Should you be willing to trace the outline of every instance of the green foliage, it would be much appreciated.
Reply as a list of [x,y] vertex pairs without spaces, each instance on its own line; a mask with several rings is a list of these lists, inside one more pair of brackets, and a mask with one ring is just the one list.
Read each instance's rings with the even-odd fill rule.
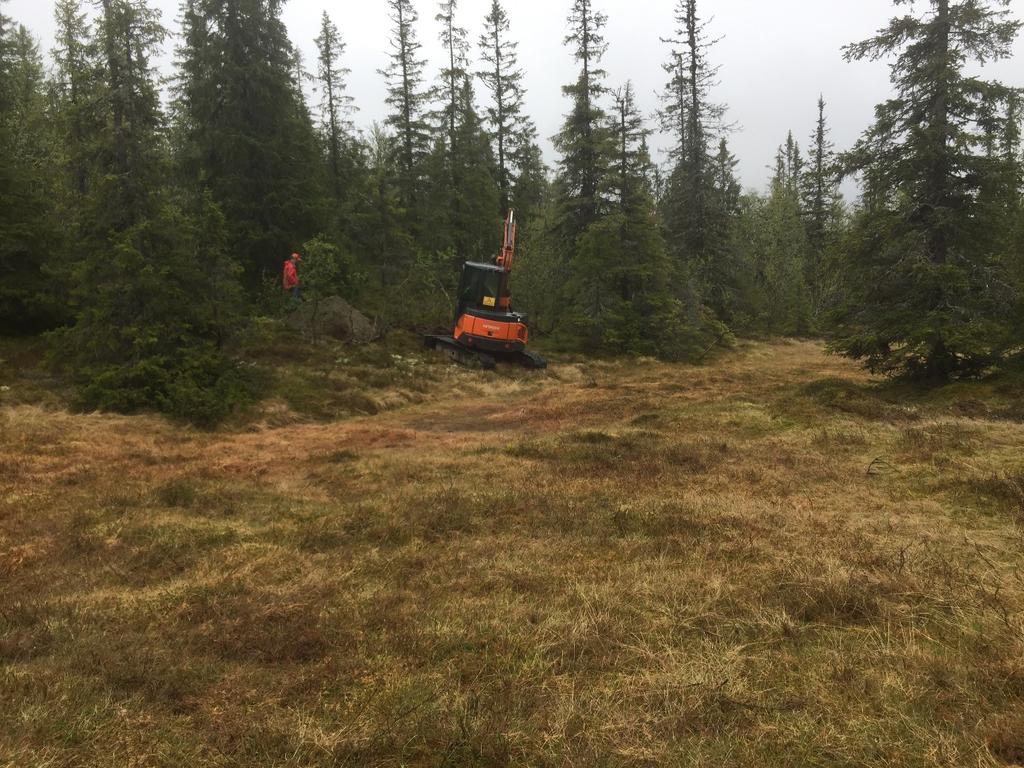
[[765,292],[766,308],[765,325],[769,331],[789,335],[806,335],[812,332],[810,291],[806,279],[811,254],[800,203],[801,176],[803,168],[799,147],[790,134],[785,145],[779,148],[770,196],[760,210],[754,262]]
[[160,136],[163,121],[149,59],[164,35],[155,13],[140,1],[106,0],[96,29],[95,47],[102,54],[96,88],[104,127],[82,132],[79,138],[96,151],[87,170],[78,235],[77,258],[72,269],[74,325],[53,334],[56,361],[69,372],[84,407],[130,411],[152,408],[202,424],[212,424],[252,396],[246,381],[225,356],[221,348],[239,321],[238,267],[227,251],[227,222],[209,194],[177,196],[167,187],[168,162]]
[[646,144],[647,131],[635,103],[630,83],[615,94],[615,113],[607,128],[616,152],[609,159],[609,172],[603,182],[603,194],[610,202],[611,212],[589,226],[579,239],[570,271],[567,296],[569,306],[567,325],[590,351],[654,355],[667,359],[696,359],[711,334],[728,334],[718,323],[710,322],[701,310],[687,315],[684,305],[669,289],[672,270],[655,214],[648,175],[652,166]]
[[1001,358],[1013,342],[1006,311],[1019,300],[998,245],[1009,211],[1019,204],[1019,187],[1013,183],[1020,158],[996,156],[991,149],[998,143],[992,115],[1013,100],[1013,90],[966,74],[967,63],[1006,57],[1021,25],[1010,18],[1002,0],[932,0],[926,13],[895,18],[873,38],[846,48],[848,59],[896,57],[891,71],[896,96],[876,108],[876,121],[845,159],[848,169],[862,172],[865,209],[858,215],[845,269],[848,294],[836,314],[837,330],[832,349],[862,361],[873,371],[930,378],[974,374]]
[[540,203],[542,188],[546,180],[540,150],[537,144],[537,131],[532,121],[524,112],[525,89],[522,83],[523,73],[518,64],[517,49],[518,43],[509,39],[510,21],[500,0],[492,0],[491,8],[485,20],[485,30],[480,39],[481,57],[486,67],[477,74],[491,96],[492,104],[487,110],[487,122],[489,126],[493,153],[496,160],[496,177],[500,194],[500,208],[502,212],[513,206],[522,213],[533,212]]
[[311,119],[295,76],[295,53],[280,17],[281,5],[253,0],[189,0],[184,7],[182,19],[183,44],[179,50],[179,75],[176,88],[177,152],[185,183],[209,190],[226,216],[231,250],[242,266],[248,285],[255,290],[263,271],[276,271],[281,257],[293,250],[296,244],[323,230],[326,222],[325,171]]
[[434,148],[426,167],[428,188],[426,218],[435,225],[426,229],[422,245],[433,251],[450,251],[454,254],[453,269],[469,259],[479,261],[489,257],[499,224],[499,192],[495,182],[496,173],[489,140],[477,112],[469,69],[467,32],[456,25],[456,0],[444,0],[436,19],[442,25],[441,38],[446,63],[435,91],[440,101],[433,115],[437,123]]
[[562,314],[560,308],[569,266],[555,238],[551,236],[554,224],[554,206],[549,199],[532,209],[531,214],[520,221],[517,238],[518,255],[512,281],[512,288],[516,309],[528,313],[533,329],[547,335],[553,333]]
[[418,58],[421,47],[414,29],[418,16],[411,0],[387,0],[393,27],[388,66],[382,71],[387,83],[386,103],[391,110],[385,124],[395,132],[396,140],[391,146],[393,153],[392,161],[397,173],[395,182],[402,208],[407,215],[413,213],[421,192],[419,170],[430,144],[428,127],[424,117],[428,95],[423,84],[423,71],[426,61]]
[[216,264],[217,245],[197,239],[200,233],[209,236],[209,225],[221,222],[214,209],[200,225],[182,215],[175,206],[167,202],[153,217],[109,239],[106,251],[84,259],[77,272],[89,292],[78,292],[76,325],[54,334],[55,360],[69,371],[78,388],[81,406],[127,412],[150,408],[204,425],[213,424],[253,397],[251,381],[227,359],[217,341],[231,332],[233,313],[229,265]]
[[807,169],[802,178],[800,192],[802,213],[804,217],[809,251],[804,278],[810,293],[813,315],[819,319],[825,308],[834,298],[830,278],[829,248],[834,242],[842,218],[842,207],[839,185],[840,176],[833,145],[829,139],[830,131],[826,119],[824,98],[820,97],[818,103],[818,119],[811,140]]
[[670,247],[670,255],[677,268],[684,270],[695,280],[702,299],[714,308],[719,317],[725,319],[729,286],[727,262],[728,220],[734,212],[729,205],[735,198],[730,179],[721,177],[722,161],[716,161],[712,154],[715,136],[721,131],[725,107],[711,102],[711,92],[716,82],[718,68],[709,63],[710,42],[696,0],[679,0],[676,7],[674,38],[663,41],[671,45],[669,61],[663,67],[671,77],[662,95],[661,124],[672,136],[671,162],[662,209]]
[[460,271],[453,269],[454,255],[447,251],[436,252],[419,250],[415,252],[415,257],[400,283],[387,287],[370,302],[369,307],[375,317],[379,318],[385,328],[406,328],[435,331],[451,327],[453,319],[454,301]]
[[342,198],[346,185],[346,164],[352,126],[346,115],[352,108],[352,99],[345,94],[345,79],[351,71],[340,66],[339,61],[345,50],[345,45],[336,26],[324,10],[321,21],[321,31],[315,42],[318,50],[317,67],[317,79],[322,89],[321,114],[323,139],[327,149],[327,157],[332,189],[336,198]]
[[407,210],[402,204],[402,186],[396,151],[397,139],[375,123],[369,134],[367,146],[367,172],[361,193],[364,203],[354,220],[355,228],[359,233],[358,241],[364,255],[363,264],[370,270],[371,278],[385,289],[401,281],[404,277],[414,249],[415,240],[408,228]]
[[451,250],[456,267],[466,260],[482,261],[493,257],[501,219],[497,214],[499,207],[499,192],[494,182],[493,165],[490,144],[475,110],[469,77],[463,79],[459,98],[454,143],[449,146],[443,140],[438,142],[429,175],[431,194],[440,215],[430,218],[446,225],[441,227],[444,234],[433,242],[433,250]]
[[303,244],[302,249],[303,259],[300,270],[304,298],[321,298],[331,295],[350,296],[358,292],[365,278],[351,256],[339,245],[329,240],[323,235],[319,235]]
[[301,263],[301,284],[305,298],[315,301],[341,291],[343,267],[341,255],[337,246],[327,241],[321,235],[303,244],[301,252],[305,255]]
[[51,327],[65,317],[58,296],[45,271],[58,246],[56,213],[53,198],[57,183],[48,161],[55,142],[46,108],[43,66],[37,44],[25,28],[2,17],[0,24],[0,201],[0,314],[0,330],[8,332],[31,332]]
[[563,243],[570,249],[591,224],[595,223],[606,210],[601,195],[602,183],[611,149],[606,125],[607,115],[600,105],[605,72],[598,67],[607,47],[601,32],[607,21],[605,14],[595,10],[591,0],[574,0],[569,18],[570,33],[565,39],[581,68],[577,82],[563,87],[563,92],[572,102],[571,109],[554,141],[561,155],[555,186],[559,210],[558,230]]

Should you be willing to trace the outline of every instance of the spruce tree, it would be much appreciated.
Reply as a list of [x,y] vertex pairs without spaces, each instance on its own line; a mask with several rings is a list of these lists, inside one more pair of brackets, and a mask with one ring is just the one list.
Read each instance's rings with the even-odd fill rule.
[[47,109],[42,59],[36,42],[24,26],[15,23],[0,12],[0,201],[0,303],[0,330],[21,332],[36,331],[50,326],[61,318],[61,308],[44,269],[59,242],[55,235],[59,227],[53,204],[57,181],[53,173],[51,159],[56,143]]
[[661,121],[664,129],[671,133],[673,140],[670,156],[672,162],[662,207],[673,259],[695,281],[703,298],[714,306],[720,315],[725,312],[722,302],[728,287],[719,283],[726,270],[714,261],[724,253],[726,243],[715,240],[711,223],[723,213],[710,210],[714,199],[714,171],[711,147],[721,130],[725,107],[711,102],[711,92],[716,83],[718,68],[709,63],[709,50],[713,42],[707,39],[706,25],[702,22],[696,0],[678,0],[675,12],[675,37],[663,41],[671,46],[669,61],[663,66],[670,78],[662,95]]
[[4,6],[9,0],[0,0],[0,112],[9,109],[11,97],[9,80],[12,66],[14,22],[12,18],[3,13]]
[[362,195],[366,203],[358,210],[355,220],[356,229],[361,233],[360,240],[373,275],[385,287],[394,286],[407,278],[406,270],[415,247],[415,242],[406,225],[406,212],[402,200],[401,176],[398,165],[400,155],[398,138],[379,125],[374,124],[369,131],[366,148],[367,160],[367,171]]
[[411,0],[387,0],[391,13],[390,17],[394,26],[392,35],[388,66],[380,72],[385,76],[387,84],[386,102],[391,111],[386,120],[386,125],[394,130],[398,139],[394,146],[399,192],[402,205],[409,214],[413,213],[420,193],[423,160],[429,149],[429,131],[424,116],[429,97],[424,87],[423,78],[424,60],[419,58],[421,45],[416,38],[415,24],[418,18]]
[[707,303],[717,317],[728,324],[741,323],[749,314],[747,291],[750,285],[748,270],[742,262],[739,251],[738,229],[741,207],[741,186],[734,172],[738,162],[731,152],[726,137],[720,137],[718,144],[718,151],[709,161],[709,178],[707,217]]
[[315,134],[296,72],[296,57],[281,18],[281,3],[258,0],[187,0],[182,15],[182,44],[179,48],[175,106],[178,152],[184,183],[201,191],[207,189],[224,212],[229,230],[229,248],[240,260],[250,289],[255,289],[264,277],[276,277],[283,258],[301,243],[324,228],[326,218],[325,179]]
[[199,422],[215,422],[236,404],[243,391],[238,373],[219,349],[235,323],[235,270],[224,249],[224,223],[219,211],[210,201],[186,208],[168,185],[170,164],[163,136],[165,129],[152,62],[165,35],[157,14],[141,0],[103,0],[94,40],[101,60],[96,94],[101,119],[84,140],[95,148],[88,175],[92,180],[85,195],[73,279],[74,325],[55,337],[61,362],[70,370],[85,405],[126,411],[151,407]]
[[51,83],[63,153],[60,161],[65,173],[65,210],[69,217],[75,214],[77,206],[87,189],[87,175],[89,167],[89,149],[85,142],[86,134],[95,134],[97,73],[96,52],[90,38],[90,29],[80,0],[57,0],[55,11],[57,30],[53,55],[55,70]]
[[601,195],[610,150],[606,114],[599,102],[606,89],[603,84],[605,73],[599,65],[607,46],[601,32],[607,21],[605,14],[595,10],[591,0],[574,0],[569,18],[570,33],[565,39],[581,68],[576,83],[562,87],[563,93],[572,100],[572,108],[555,140],[555,145],[561,155],[557,180],[560,214],[559,233],[566,247],[571,249],[580,235],[604,214],[606,207]]
[[486,67],[477,73],[491,96],[491,105],[487,110],[487,118],[496,162],[497,180],[500,192],[500,207],[502,211],[514,206],[522,212],[534,209],[540,200],[540,188],[543,184],[544,171],[537,140],[537,131],[532,121],[523,111],[524,98],[523,73],[518,64],[517,51],[518,43],[510,38],[510,21],[500,0],[492,0],[491,8],[485,20],[485,30],[479,41],[481,55]]
[[811,139],[807,169],[802,180],[801,198],[810,250],[805,279],[811,293],[813,308],[816,316],[820,313],[826,301],[827,270],[826,251],[830,237],[834,234],[840,208],[839,177],[833,143],[829,137],[830,132],[825,115],[825,103],[823,95],[818,102],[818,119]]
[[766,330],[787,335],[806,335],[812,331],[810,296],[805,277],[810,248],[801,213],[800,193],[803,163],[799,146],[790,131],[785,143],[779,147],[776,157],[776,165],[769,196],[760,209],[755,260],[766,298],[764,323]]
[[[315,41],[317,48],[317,67],[314,79],[320,94],[319,116],[321,140],[326,152],[326,166],[332,200],[329,225],[325,231],[330,232],[344,259],[350,253],[369,254],[371,250],[370,239],[375,235],[365,227],[369,207],[367,158],[364,143],[355,128],[351,116],[357,110],[346,90],[348,71],[340,62],[346,48],[338,29],[325,11],[321,19],[320,33]],[[350,281],[347,287],[351,289],[359,281]],[[325,247],[324,253],[333,252]]]
[[352,99],[345,92],[345,80],[350,71],[341,65],[340,60],[346,49],[336,26],[325,11],[322,15],[320,35],[315,40],[318,52],[316,77],[321,93],[321,103],[320,108],[323,138],[326,145],[332,190],[336,199],[342,198],[351,180],[351,152],[350,145],[353,126],[348,116],[352,109]]
[[651,187],[652,164],[647,147],[648,131],[636,103],[631,83],[614,93],[614,109],[607,126],[612,148],[601,189],[607,204],[606,214],[583,232],[572,265],[570,327],[583,338],[589,349],[618,353],[648,354],[673,359],[695,356],[712,327],[723,331],[698,310],[689,322],[681,302],[671,292],[673,273],[655,211]]
[[444,52],[444,64],[435,93],[439,102],[433,116],[437,119],[435,149],[429,168],[431,207],[430,238],[424,240],[436,251],[449,251],[452,255],[452,270],[468,259],[483,259],[493,246],[494,234],[498,229],[498,194],[489,142],[476,109],[469,67],[466,31],[456,24],[457,1],[443,0],[436,19],[441,26],[440,39]]
[[657,260],[663,255],[645,181],[650,160],[646,152],[645,140],[649,133],[636,106],[631,83],[613,94],[615,110],[609,117],[605,129],[610,140],[606,174],[602,177],[600,193],[606,202],[604,217],[590,224],[581,235],[573,261],[569,295],[573,297],[571,322],[575,332],[583,337],[588,349],[654,353],[656,339],[643,321],[654,310],[643,303],[646,285],[657,278]]
[[468,54],[469,48],[466,30],[456,24],[457,0],[441,0],[438,13],[434,18],[441,26],[440,40],[444,51],[444,65],[440,73],[440,83],[437,90],[441,101],[440,113],[442,128],[446,133],[446,143],[450,154],[455,145],[458,120],[463,92],[463,83],[468,77]]
[[1008,175],[993,172],[993,160],[986,154],[984,121],[993,104],[1005,104],[1014,91],[966,73],[967,64],[1007,57],[1021,24],[1010,18],[1006,0],[930,0],[925,11],[895,18],[873,38],[846,47],[847,60],[895,58],[890,71],[896,95],[876,108],[876,120],[845,159],[846,169],[862,173],[865,209],[858,218],[852,247],[846,262],[849,293],[836,317],[839,326],[832,348],[865,363],[873,371],[930,378],[976,373],[999,359],[1013,342],[1005,309],[1017,302],[1004,258],[995,250],[989,234],[1002,214],[983,204],[983,197],[1000,197]]
[[494,247],[495,233],[500,231],[499,201],[500,193],[495,181],[494,162],[489,139],[474,104],[472,81],[468,74],[463,77],[459,101],[454,148],[450,154],[452,167],[451,177],[456,182],[451,189],[450,214],[454,251],[458,262],[473,259],[488,259]]
[[1024,156],[1022,156],[1021,135],[1022,122],[1021,95],[1014,92],[1008,100],[1001,155],[1004,163],[1013,170],[1012,183],[1014,200],[1010,217],[1010,234],[1006,249],[1005,260],[1013,279],[1017,296],[1017,307],[1014,318],[1011,322],[1016,329],[1015,344],[1024,345]]

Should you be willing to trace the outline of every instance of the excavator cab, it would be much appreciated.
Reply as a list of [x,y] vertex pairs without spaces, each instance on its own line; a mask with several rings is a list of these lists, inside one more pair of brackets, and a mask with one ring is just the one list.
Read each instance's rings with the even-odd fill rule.
[[456,341],[468,347],[486,352],[510,353],[520,353],[525,349],[529,335],[526,315],[511,311],[508,289],[508,270],[497,265],[472,262],[466,262],[463,267],[454,321],[455,326],[453,334]]
[[455,313],[455,324],[466,310],[472,309],[480,311],[494,310],[498,308],[501,297],[503,270],[496,265],[472,262],[466,262],[463,267]]
[[526,315],[512,311],[509,281],[515,250],[515,214],[511,210],[505,222],[503,246],[493,263],[467,262],[463,266],[455,307],[452,336],[427,336],[424,340],[427,348],[442,349],[459,362],[493,368],[498,358],[514,359],[530,368],[545,368],[547,362],[540,356],[526,349],[529,337]]

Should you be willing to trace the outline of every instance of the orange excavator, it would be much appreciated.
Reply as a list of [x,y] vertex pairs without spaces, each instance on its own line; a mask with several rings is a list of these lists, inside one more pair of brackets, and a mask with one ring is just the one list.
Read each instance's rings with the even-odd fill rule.
[[529,333],[526,315],[512,311],[511,305],[510,276],[515,254],[516,225],[514,211],[510,210],[505,221],[503,242],[500,252],[491,263],[466,262],[463,266],[456,304],[452,335],[430,335],[424,337],[425,347],[443,351],[461,364],[493,369],[499,359],[517,362],[528,368],[541,369],[548,367],[543,357],[527,348]]

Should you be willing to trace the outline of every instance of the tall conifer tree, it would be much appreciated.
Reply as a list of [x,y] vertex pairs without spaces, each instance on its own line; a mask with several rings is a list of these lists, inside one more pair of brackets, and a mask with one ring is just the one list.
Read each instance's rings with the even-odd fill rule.
[[53,199],[57,184],[51,159],[56,143],[47,111],[43,64],[36,42],[26,28],[3,15],[0,5],[0,201],[0,329],[11,331],[37,331],[54,323],[60,316],[59,307],[44,270],[44,263],[53,258],[53,252],[59,241],[55,235],[59,226],[54,214]]
[[603,83],[605,72],[599,66],[607,47],[602,32],[607,20],[606,15],[594,9],[592,0],[574,0],[569,18],[570,33],[565,39],[581,69],[575,83],[563,87],[563,93],[572,100],[572,107],[554,143],[561,154],[558,178],[558,203],[560,210],[560,233],[567,246],[571,248],[579,236],[605,212],[605,206],[601,194],[610,150],[606,114],[599,102],[605,91]]
[[674,260],[694,278],[703,297],[722,313],[721,298],[727,289],[718,282],[724,273],[723,267],[715,262],[723,253],[726,244],[714,240],[713,220],[717,217],[711,206],[716,197],[713,190],[714,172],[711,148],[720,130],[725,108],[711,101],[711,92],[716,82],[718,69],[709,63],[708,53],[713,41],[708,40],[705,26],[700,17],[697,0],[678,0],[675,12],[676,29],[673,38],[663,40],[671,46],[669,61],[663,66],[670,78],[662,95],[661,119],[663,127],[672,134],[671,166],[662,208]]
[[412,213],[420,194],[423,159],[429,150],[429,132],[424,116],[429,96],[424,87],[423,79],[424,59],[419,58],[421,46],[416,36],[415,25],[418,18],[411,0],[387,0],[393,27],[388,66],[380,72],[385,76],[387,84],[386,103],[391,109],[385,124],[394,130],[397,138],[394,147],[400,200],[408,215]]
[[482,259],[492,246],[497,225],[498,197],[489,142],[476,109],[468,58],[467,32],[457,24],[457,0],[442,0],[436,20],[441,26],[440,39],[444,53],[444,63],[435,93],[438,100],[435,151],[431,163],[431,196],[434,200],[430,243],[438,250],[451,250],[456,265],[468,259]]
[[534,188],[543,175],[535,125],[523,110],[525,94],[522,71],[518,65],[517,42],[511,39],[509,18],[500,0],[492,0],[491,8],[485,20],[485,30],[478,43],[485,66],[478,74],[491,96],[491,105],[486,111],[497,167],[497,179],[500,192],[500,206],[503,211],[512,206],[529,211],[538,203],[539,191]]
[[345,45],[336,26],[325,11],[322,15],[320,33],[315,42],[318,49],[316,78],[320,88],[321,96],[320,111],[323,135],[327,151],[332,190],[336,198],[342,197],[350,180],[347,160],[353,127],[349,115],[352,110],[352,99],[346,93],[346,78],[350,71],[341,65],[340,61],[345,49]]
[[862,172],[865,208],[857,223],[857,239],[847,261],[850,293],[837,317],[839,328],[833,347],[876,371],[934,378],[978,371],[997,360],[1012,342],[1005,309],[1016,301],[1004,262],[991,240],[991,231],[1000,224],[982,198],[1001,197],[1010,175],[998,172],[985,148],[985,119],[993,104],[1005,103],[1014,94],[1010,88],[967,74],[967,65],[1008,56],[1021,23],[1010,18],[1006,0],[930,0],[924,12],[899,16],[872,38],[846,48],[849,61],[896,56],[890,72],[896,95],[876,108],[876,121],[845,159],[848,170]]
[[817,122],[811,137],[807,166],[803,176],[801,193],[803,213],[806,225],[809,250],[805,279],[810,293],[815,316],[820,314],[828,298],[830,280],[828,274],[830,270],[826,260],[826,254],[829,241],[834,234],[840,213],[839,174],[836,165],[836,157],[825,113],[826,104],[823,97],[819,97]]
[[183,44],[178,52],[179,71],[175,109],[178,124],[179,156],[187,183],[201,190],[209,190],[225,215],[229,228],[231,250],[238,255],[251,288],[255,288],[265,274],[276,275],[285,256],[322,228],[326,218],[324,176],[315,134],[296,73],[296,57],[281,18],[281,4],[275,0],[187,0],[182,17]]

